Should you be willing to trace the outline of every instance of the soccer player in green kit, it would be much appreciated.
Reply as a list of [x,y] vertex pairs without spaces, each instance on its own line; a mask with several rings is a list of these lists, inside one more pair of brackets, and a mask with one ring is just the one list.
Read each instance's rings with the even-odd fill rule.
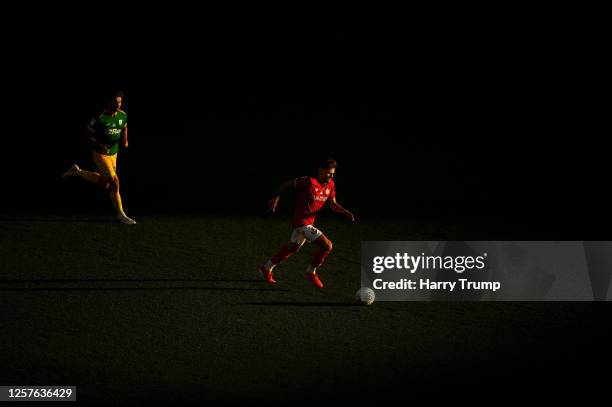
[[120,222],[131,225],[136,224],[135,220],[127,216],[123,209],[119,188],[120,184],[116,171],[117,156],[120,142],[124,148],[128,148],[128,138],[127,115],[121,108],[123,97],[123,93],[119,91],[114,93],[112,98],[108,102],[103,112],[92,119],[87,127],[87,134],[93,146],[92,157],[98,169],[98,172],[87,171],[80,169],[78,165],[74,164],[64,173],[62,177],[78,177],[98,185],[108,192]]

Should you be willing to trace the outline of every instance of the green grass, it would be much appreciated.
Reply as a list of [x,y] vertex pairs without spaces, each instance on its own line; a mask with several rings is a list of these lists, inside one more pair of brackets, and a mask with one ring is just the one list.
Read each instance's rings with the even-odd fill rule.
[[[227,402],[278,402],[327,398],[340,393],[360,398],[377,397],[376,391],[400,383],[429,383],[447,374],[460,376],[467,368],[486,378],[521,367],[517,360],[531,360],[542,353],[550,363],[564,350],[550,344],[573,329],[592,329],[596,316],[606,311],[591,304],[553,303],[376,303],[370,307],[357,306],[352,301],[360,282],[359,254],[361,240],[406,240],[459,237],[465,225],[399,221],[365,221],[353,224],[332,218],[322,218],[317,225],[332,239],[335,249],[320,273],[327,288],[318,291],[306,281],[303,274],[313,250],[308,246],[276,270],[278,284],[272,287],[261,282],[256,268],[289,238],[291,228],[286,218],[140,216],[135,227],[120,225],[95,216],[6,216],[0,220],[1,260],[0,296],[1,324],[1,384],[57,384],[78,385],[78,399],[130,403],[213,400]],[[571,357],[579,360],[582,350],[576,350]]]

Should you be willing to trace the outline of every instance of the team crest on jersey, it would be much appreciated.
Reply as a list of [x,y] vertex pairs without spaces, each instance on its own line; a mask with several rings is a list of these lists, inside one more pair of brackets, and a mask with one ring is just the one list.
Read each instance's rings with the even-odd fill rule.
[[329,189],[326,189],[325,192],[327,195],[331,192],[330,191]]
[[118,121],[120,126],[121,124],[122,126],[122,121],[123,123],[122,119],[119,119]]

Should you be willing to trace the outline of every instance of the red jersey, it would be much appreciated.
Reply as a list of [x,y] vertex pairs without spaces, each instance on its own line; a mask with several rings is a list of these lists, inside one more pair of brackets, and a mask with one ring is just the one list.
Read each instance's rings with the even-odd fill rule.
[[330,180],[328,183],[320,184],[317,178],[308,176],[294,179],[294,185],[298,190],[298,197],[293,219],[293,228],[308,225],[313,225],[315,220],[316,213],[324,206],[328,199],[334,199],[336,195],[334,180]]

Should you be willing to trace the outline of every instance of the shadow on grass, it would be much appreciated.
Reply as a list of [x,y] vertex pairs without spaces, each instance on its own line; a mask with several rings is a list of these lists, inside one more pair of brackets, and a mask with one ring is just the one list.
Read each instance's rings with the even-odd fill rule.
[[260,279],[41,279],[29,280],[17,279],[15,280],[0,280],[0,284],[33,284],[56,283],[104,283],[108,282],[117,283],[121,283],[125,282],[132,283],[163,282],[233,282],[256,283],[264,283],[264,281]]
[[265,284],[263,280],[245,279],[51,279],[21,280],[0,280],[0,291],[104,291],[137,290],[199,290],[222,291],[288,291],[290,290],[263,287],[259,288],[253,287],[241,288],[237,287],[183,286],[146,287],[125,285],[113,287],[56,287],[52,286],[18,287],[11,287],[8,285],[25,284],[33,284],[40,285],[62,283],[123,283],[177,283],[192,282],[199,283],[216,282],[227,283],[232,282]]
[[0,288],[0,291],[119,291],[146,290],[153,291],[157,290],[170,291],[176,290],[213,291],[265,291],[286,292],[291,291],[286,289],[260,288],[242,288],[220,287],[15,287],[13,288]]
[[290,302],[284,301],[282,302],[251,302],[241,303],[244,305],[249,305],[272,306],[286,306],[309,307],[361,307],[362,305],[357,303],[349,302]]
[[0,218],[0,222],[36,222],[59,223],[107,223],[120,224],[119,220],[112,218]]

